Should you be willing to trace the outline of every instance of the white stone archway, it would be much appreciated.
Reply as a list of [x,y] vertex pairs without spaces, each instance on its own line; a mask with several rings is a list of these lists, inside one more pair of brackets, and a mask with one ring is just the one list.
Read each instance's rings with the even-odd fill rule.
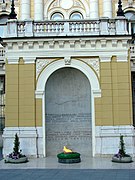
[[68,63],[63,59],[55,61],[54,61],[45,67],[39,75],[37,81],[36,94],[36,98],[41,98],[42,100],[42,118],[43,136],[43,156],[46,157],[46,141],[45,123],[45,91],[46,83],[51,74],[57,70],[63,68],[67,67],[71,67],[79,70],[87,77],[90,83],[91,87],[91,104],[92,122],[92,154],[94,157],[95,153],[95,115],[94,98],[96,97],[100,97],[101,95],[100,85],[99,82],[98,78],[96,74],[90,66],[84,62],[79,60],[75,59]]

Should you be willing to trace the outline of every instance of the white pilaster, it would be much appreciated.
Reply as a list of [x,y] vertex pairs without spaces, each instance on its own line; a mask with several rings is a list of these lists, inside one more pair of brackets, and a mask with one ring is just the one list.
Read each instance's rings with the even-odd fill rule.
[[26,20],[30,19],[30,0],[21,0],[21,20],[25,20],[28,19]]
[[98,8],[99,10],[98,5],[98,0],[90,0],[90,18],[95,18],[93,19],[98,18],[99,18],[99,12]]
[[43,20],[43,0],[34,0],[34,20]]
[[103,17],[113,18],[112,17],[112,0],[103,0]]

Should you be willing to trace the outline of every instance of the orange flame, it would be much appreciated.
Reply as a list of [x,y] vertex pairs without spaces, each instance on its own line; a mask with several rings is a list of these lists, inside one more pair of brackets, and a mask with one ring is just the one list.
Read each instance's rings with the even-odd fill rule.
[[68,149],[65,145],[63,149],[64,153],[71,153],[73,151],[69,149]]

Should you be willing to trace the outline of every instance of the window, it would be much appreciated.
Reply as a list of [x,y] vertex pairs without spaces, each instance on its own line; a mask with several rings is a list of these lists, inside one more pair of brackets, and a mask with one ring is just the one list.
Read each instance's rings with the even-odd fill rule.
[[4,32],[6,27],[6,23],[8,18],[8,15],[1,15],[0,18],[0,37],[3,37],[4,36]]
[[70,19],[77,20],[83,19],[83,18],[82,14],[78,12],[75,12],[71,14]]
[[135,20],[135,13],[133,12],[127,12],[126,14],[125,12],[125,17],[129,20]]
[[64,18],[63,14],[62,14],[58,12],[54,13],[51,17],[52,20],[60,20],[64,19]]
[[135,12],[131,12],[133,11],[130,12],[126,12],[125,15],[126,18],[131,21],[131,30],[132,34],[135,34]]

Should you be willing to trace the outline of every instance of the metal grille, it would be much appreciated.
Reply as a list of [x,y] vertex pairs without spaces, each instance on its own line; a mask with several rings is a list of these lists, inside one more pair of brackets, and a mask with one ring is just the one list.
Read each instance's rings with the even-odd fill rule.
[[4,90],[0,90],[0,135],[2,133],[5,126],[5,94]]
[[3,90],[0,90],[0,133],[1,135],[5,126],[5,94]]
[[131,76],[132,78],[132,100],[133,114],[133,124],[135,128],[135,72],[132,72]]

